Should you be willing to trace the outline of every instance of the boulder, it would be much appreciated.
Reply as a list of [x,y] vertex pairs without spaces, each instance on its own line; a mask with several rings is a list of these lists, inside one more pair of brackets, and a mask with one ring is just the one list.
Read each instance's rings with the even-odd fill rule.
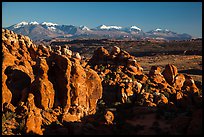
[[89,64],[93,66],[94,66],[98,64],[106,64],[108,60],[110,54],[109,53],[104,47],[99,47],[98,49],[94,51],[94,55],[92,57],[89,61]]
[[87,69],[89,70],[85,70],[86,74],[86,83],[88,90],[88,97],[89,105],[89,109],[88,113],[89,115],[97,113],[96,112],[96,108],[97,102],[101,97],[102,99],[102,91],[103,91],[102,87],[102,83],[100,78],[97,73],[97,72],[91,69]]
[[174,79],[177,74],[178,74],[178,70],[177,70],[176,66],[169,64],[167,66],[166,64],[164,71],[163,70],[162,74],[168,83],[168,84],[173,85]]
[[105,124],[110,125],[112,125],[114,120],[114,115],[111,111],[107,110],[104,116],[105,120],[106,120]]
[[173,85],[176,90],[181,90],[181,88],[182,88],[185,81],[185,76],[182,74],[178,74],[175,76],[174,83]]

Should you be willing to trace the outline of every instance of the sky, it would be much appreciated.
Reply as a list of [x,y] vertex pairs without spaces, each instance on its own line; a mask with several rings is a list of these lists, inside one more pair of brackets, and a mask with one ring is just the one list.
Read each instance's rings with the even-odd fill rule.
[[73,25],[77,26],[84,25],[90,28],[94,28],[98,26],[103,24],[108,25],[115,25],[125,27],[132,26],[136,26],[140,28],[145,32],[152,30],[157,28],[166,29],[179,33],[186,33],[191,35],[194,37],[202,37],[202,2],[2,2],[2,27],[7,27],[23,21],[29,22],[33,21],[37,21],[39,23],[45,22],[49,22],[66,25]]

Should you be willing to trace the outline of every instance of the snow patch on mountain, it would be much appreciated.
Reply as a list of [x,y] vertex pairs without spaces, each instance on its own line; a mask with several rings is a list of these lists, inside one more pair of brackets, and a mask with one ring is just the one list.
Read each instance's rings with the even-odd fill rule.
[[47,28],[50,30],[53,31],[57,30],[56,29],[56,28],[52,26]]
[[82,30],[85,30],[90,31],[90,29],[86,26],[81,25],[79,28]]
[[157,31],[162,31],[162,29],[158,28],[154,30],[156,31],[159,32]]
[[48,29],[51,31],[56,31],[55,25],[56,26],[59,24],[48,22],[44,22],[42,23],[41,24],[41,25],[45,25],[47,28]]
[[120,26],[110,26],[102,25],[96,28],[101,29],[105,30],[103,29],[107,30],[111,29],[115,29],[119,30],[123,28]]
[[14,24],[14,28],[20,28],[21,27],[29,24],[30,23],[24,21],[19,23],[15,25]]
[[34,22],[30,22],[29,25],[39,25],[39,23],[35,21]]
[[44,22],[40,24],[48,26],[55,26],[59,24],[48,22]]
[[141,31],[141,29],[136,26],[131,26],[130,29],[132,30],[135,29],[133,30],[137,30]]

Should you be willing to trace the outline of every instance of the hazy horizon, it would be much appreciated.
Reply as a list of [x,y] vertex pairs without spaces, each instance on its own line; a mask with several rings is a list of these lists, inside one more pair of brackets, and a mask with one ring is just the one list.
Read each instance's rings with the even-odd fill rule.
[[84,25],[90,28],[94,28],[102,24],[107,25],[115,25],[125,27],[132,26],[136,26],[140,28],[145,32],[156,28],[167,29],[179,33],[186,33],[191,35],[194,37],[202,37],[202,2],[2,2],[2,27],[8,27],[17,23],[24,21],[28,22],[35,21],[39,23],[44,22],[51,22],[59,24],[72,25],[81,26],[79,25]]

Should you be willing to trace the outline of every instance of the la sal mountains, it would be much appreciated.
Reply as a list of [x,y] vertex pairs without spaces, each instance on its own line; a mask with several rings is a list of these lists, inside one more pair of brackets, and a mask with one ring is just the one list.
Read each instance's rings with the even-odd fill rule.
[[101,25],[95,28],[89,28],[86,26],[63,25],[60,25],[55,23],[47,22],[39,23],[35,21],[33,22],[27,22],[23,21],[23,22],[15,24],[11,26],[6,28],[7,29],[14,31],[15,33],[29,36],[33,41],[39,40],[57,38],[67,38],[71,39],[86,38],[95,39],[93,38],[108,39],[121,39],[119,40],[128,39],[134,40],[145,39],[151,39],[172,40],[187,40],[192,39],[191,35],[185,33],[181,34],[171,31],[167,29],[161,29],[159,28],[151,30],[147,32],[145,32],[140,28],[136,26],[132,26],[126,27],[112,25],[106,26],[108,25]]

